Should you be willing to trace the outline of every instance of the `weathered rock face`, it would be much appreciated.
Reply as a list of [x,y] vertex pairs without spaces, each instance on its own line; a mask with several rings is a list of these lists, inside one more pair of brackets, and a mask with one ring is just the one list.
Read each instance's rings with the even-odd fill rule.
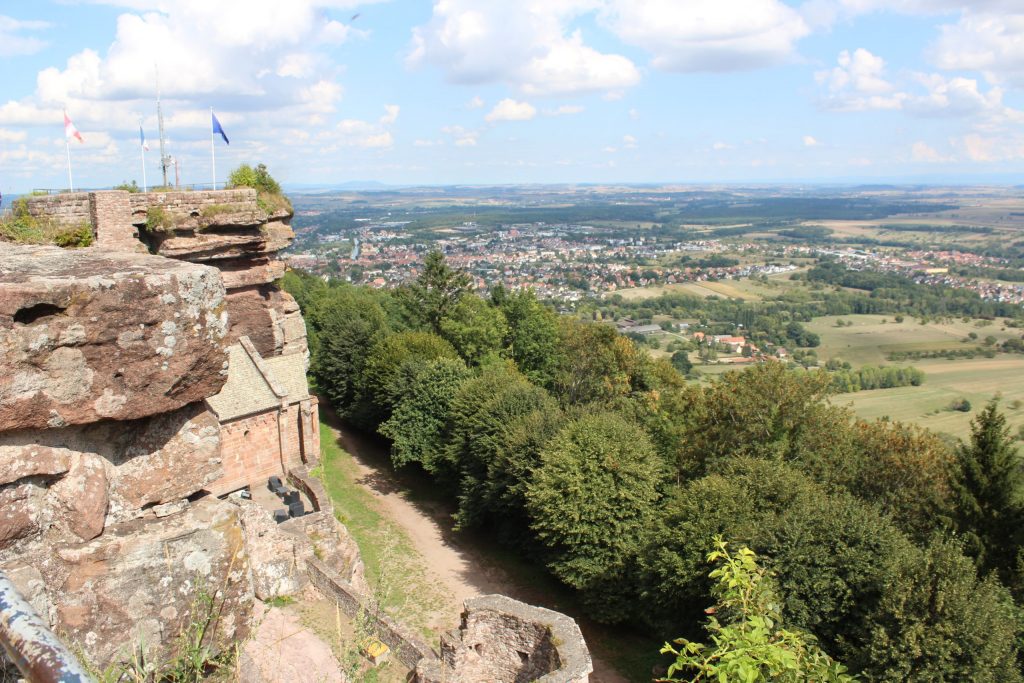
[[224,289],[216,269],[150,256],[88,249],[75,252],[54,247],[6,246],[0,264],[0,421],[0,430],[54,427],[112,419],[127,420],[172,411],[216,393],[226,380]]
[[481,681],[500,683],[587,683],[593,670],[592,661],[581,632],[573,619],[557,612],[525,604],[502,595],[487,595],[466,600],[460,628],[441,636],[441,660],[422,660],[417,667],[417,680],[421,683],[474,683]]
[[48,430],[25,430],[0,433],[0,499],[6,503],[0,507],[0,562],[16,556],[21,545],[15,542],[45,531],[50,542],[74,542],[95,538],[107,525],[148,515],[152,506],[182,500],[202,490],[221,476],[219,428],[216,418],[199,402],[174,412],[128,422],[113,421]]
[[274,287],[265,285],[239,289],[229,292],[226,299],[229,322],[227,338],[229,345],[235,343],[243,336],[247,336],[262,356],[269,357],[294,353],[307,353],[306,327],[297,303],[289,294]]
[[43,617],[58,625],[63,635],[83,648],[94,662],[103,663],[128,658],[133,649],[144,648],[149,654],[170,644],[199,610],[197,595],[218,593],[224,604],[215,627],[222,642],[243,638],[253,598],[241,528],[234,505],[213,499],[204,499],[180,514],[160,519],[138,520],[108,527],[96,540],[76,545],[38,544],[4,567],[6,572]]

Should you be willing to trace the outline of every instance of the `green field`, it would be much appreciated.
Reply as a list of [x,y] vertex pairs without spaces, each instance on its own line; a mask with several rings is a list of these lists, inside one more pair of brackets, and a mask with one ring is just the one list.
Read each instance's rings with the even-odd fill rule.
[[792,272],[769,276],[768,282],[747,278],[731,280],[692,282],[622,289],[617,292],[626,300],[631,301],[657,297],[664,293],[680,293],[705,298],[712,296],[740,299],[747,301],[759,301],[765,298],[779,296],[788,288],[800,286],[798,282],[791,282],[789,278]]
[[[821,335],[822,344],[816,350],[821,361],[836,358],[849,362],[855,367],[869,364],[913,365],[926,373],[923,386],[866,391],[836,396],[833,400],[836,404],[850,405],[858,415],[869,419],[888,417],[893,420],[915,423],[935,431],[962,437],[968,436],[971,418],[983,404],[997,394],[1004,396],[1003,406],[1014,435],[1024,422],[1024,409],[1011,408],[1014,401],[1024,401],[1024,356],[999,353],[992,359],[983,358],[950,360],[932,359],[893,363],[887,360],[887,353],[894,351],[927,351],[976,347],[988,335],[996,337],[999,342],[1019,334],[1020,330],[1004,329],[1000,320],[980,327],[977,321],[920,324],[918,320],[908,317],[901,323],[896,323],[891,316],[873,315],[825,316],[807,324],[806,328]],[[952,401],[961,398],[969,400],[974,408],[969,414],[946,409]],[[855,323],[848,327],[835,327],[838,318]],[[971,331],[978,335],[979,341],[963,342]]]
[[[969,435],[970,421],[980,408],[998,392],[1003,396],[1002,406],[1014,436],[1024,422],[1024,407],[1013,409],[1014,401],[1024,402],[1024,356],[1000,354],[993,359],[931,360],[916,361],[912,364],[926,373],[925,383],[920,386],[866,391],[835,396],[833,402],[840,405],[850,405],[859,416],[870,419],[888,416],[891,420],[915,423],[934,431],[947,433],[962,438]],[[950,401],[965,397],[972,405],[972,411],[968,413],[947,410]]]
[[[887,353],[894,351],[926,351],[967,348],[980,345],[980,340],[989,335],[996,337],[999,342],[1018,334],[1020,330],[1004,330],[1000,320],[981,328],[973,321],[965,323],[958,319],[950,323],[929,323],[923,326],[915,319],[908,316],[902,323],[896,323],[891,315],[851,315],[847,316],[829,316],[818,318],[804,326],[821,336],[821,346],[815,350],[822,362],[835,357],[848,362],[856,367],[862,365],[887,363]],[[835,327],[838,318],[855,323],[849,327]],[[979,340],[967,343],[963,341],[970,332],[977,333]]]

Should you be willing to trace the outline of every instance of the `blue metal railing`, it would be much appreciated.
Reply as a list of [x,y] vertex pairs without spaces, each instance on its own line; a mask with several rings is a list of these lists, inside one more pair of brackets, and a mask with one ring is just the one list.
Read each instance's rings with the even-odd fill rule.
[[29,683],[95,683],[81,665],[77,659],[55,635],[19,593],[11,581],[0,571],[0,644],[9,660],[14,664]]

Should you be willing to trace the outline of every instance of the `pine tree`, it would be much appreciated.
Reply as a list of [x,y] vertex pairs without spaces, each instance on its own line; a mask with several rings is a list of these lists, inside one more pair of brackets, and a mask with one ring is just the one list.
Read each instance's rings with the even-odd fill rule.
[[1013,585],[1018,551],[1022,541],[1021,526],[1024,521],[1024,511],[1018,497],[1022,478],[1016,449],[1013,445],[1005,417],[998,409],[998,399],[992,399],[972,422],[970,443],[960,445],[957,451],[958,470],[953,478],[953,497],[957,512],[958,528],[965,538],[968,552],[974,556],[982,573],[995,570],[1006,583]]

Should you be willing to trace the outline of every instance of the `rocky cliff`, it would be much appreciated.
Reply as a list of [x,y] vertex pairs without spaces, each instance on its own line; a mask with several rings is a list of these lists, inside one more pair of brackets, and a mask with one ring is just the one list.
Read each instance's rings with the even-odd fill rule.
[[[207,494],[224,477],[224,425],[206,401],[220,394],[230,375],[228,349],[247,336],[263,357],[297,356],[306,355],[305,327],[294,301],[273,283],[284,271],[275,254],[290,242],[289,213],[263,210],[253,189],[232,191],[131,194],[123,192],[80,193],[30,199],[29,211],[58,223],[93,226],[97,246],[79,250],[0,244],[0,565],[52,627],[101,665],[126,656],[133,649],[159,650],[170,644],[193,618],[198,594],[216,594],[224,607],[216,628],[223,639],[237,639],[247,628],[254,598],[272,596],[266,578],[282,560],[264,542],[269,521],[239,502]],[[332,516],[321,521],[320,537],[341,536]],[[270,417],[289,416],[284,393]]]

